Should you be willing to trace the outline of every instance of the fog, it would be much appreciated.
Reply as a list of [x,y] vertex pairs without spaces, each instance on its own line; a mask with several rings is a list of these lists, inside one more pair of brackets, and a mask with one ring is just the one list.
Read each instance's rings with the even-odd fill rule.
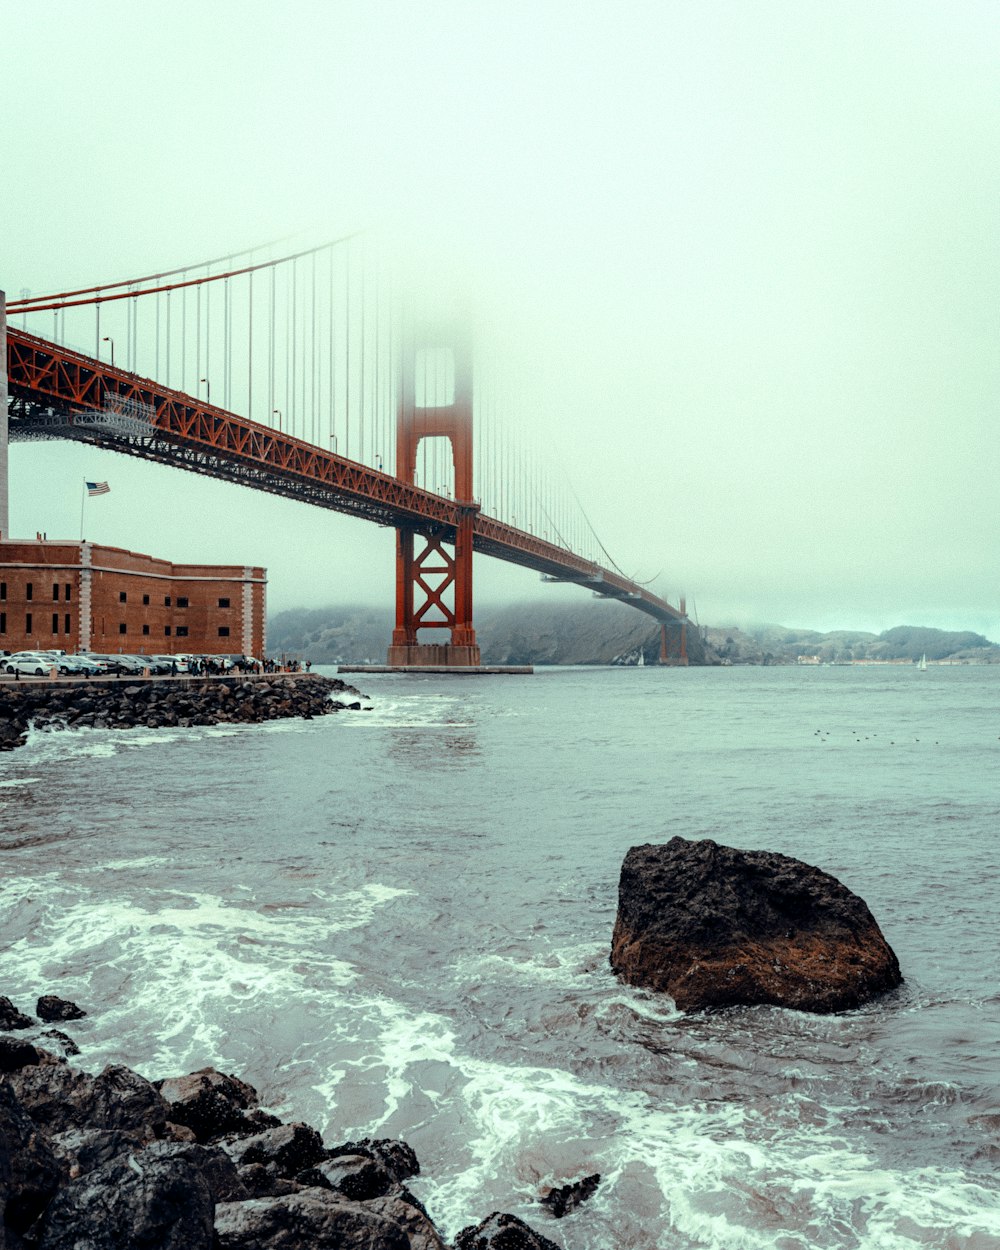
[[[703,623],[775,622],[822,629],[922,624],[1000,634],[996,542],[998,122],[996,6],[990,3],[579,3],[227,3],[42,3],[6,7],[4,175],[0,283],[10,298],[151,272],[299,232],[327,238],[364,228],[419,256],[448,256],[511,344],[520,402],[511,419],[558,460],[615,562],[675,601],[683,593]],[[87,537],[176,559],[266,564],[270,609],[392,599],[394,535],[362,522],[102,451],[56,443],[11,447],[12,533],[79,537],[83,478],[108,479],[112,493],[85,505]],[[476,593],[481,599],[586,598],[578,588],[541,587],[532,573],[476,558]]]

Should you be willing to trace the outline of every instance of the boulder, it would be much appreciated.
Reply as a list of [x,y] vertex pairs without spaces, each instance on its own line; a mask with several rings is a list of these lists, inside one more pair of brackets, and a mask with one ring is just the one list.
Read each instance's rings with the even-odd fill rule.
[[0,1031],[9,1031],[31,1027],[35,1023],[32,1019],[19,1011],[8,997],[0,996]]
[[623,862],[610,961],[614,970],[630,984],[670,994],[681,1011],[761,1003],[817,1012],[851,1009],[897,986],[902,980],[897,960],[865,903],[831,875],[795,859],[772,852],[736,850],[707,839],[693,842],[677,836],[665,844],[632,847]]
[[594,1194],[602,1178],[598,1172],[575,1182],[552,1188],[539,1199],[552,1213],[555,1218],[561,1218]]
[[73,1179],[86,1174],[123,1155],[140,1150],[143,1144],[142,1134],[124,1129],[72,1128],[52,1135],[53,1149],[68,1167],[69,1177]]
[[[67,1165],[57,1155],[48,1139],[22,1108],[7,1081],[0,1081],[0,1208],[3,1212],[3,1222],[16,1233],[23,1233],[46,1207],[68,1174]],[[2,1227],[0,1223],[0,1245],[2,1245]]]
[[215,1228],[218,1250],[411,1250],[409,1237],[405,1229],[391,1219],[328,1190],[308,1189],[291,1195],[220,1204],[216,1209]]
[[267,1130],[253,1136],[224,1143],[224,1147],[238,1167],[260,1163],[278,1176],[292,1178],[324,1159],[327,1153],[318,1132],[307,1124],[292,1123]]
[[11,1074],[8,1079],[25,1109],[34,1121],[54,1132],[61,1132],[71,1128],[125,1129],[138,1131],[146,1141],[162,1134],[167,1118],[168,1105],[148,1081],[124,1065],[109,1065],[96,1077],[71,1069],[61,1060],[22,1069]]
[[408,1238],[409,1250],[448,1250],[421,1203],[405,1188],[401,1187],[386,1196],[365,1202],[366,1209],[375,1212],[404,1230]]
[[37,1065],[39,1061],[39,1051],[31,1044],[18,1039],[0,1035],[0,1072],[5,1073],[16,1071],[27,1066]]
[[340,1155],[362,1155],[376,1161],[386,1169],[395,1181],[400,1183],[420,1173],[420,1166],[414,1150],[405,1142],[395,1139],[376,1139],[364,1138],[357,1141],[351,1141],[332,1148],[328,1152],[330,1159]]
[[36,1013],[43,1022],[50,1023],[61,1022],[83,1018],[88,1014],[72,1002],[53,995],[44,995],[37,1000]]
[[229,1134],[239,1133],[252,1134],[259,1132],[261,1126],[247,1119],[246,1112],[257,1106],[258,1096],[253,1087],[237,1078],[208,1068],[190,1074],[155,1082],[155,1086],[169,1105],[169,1119],[174,1123],[186,1126],[194,1132],[197,1140],[204,1143]]
[[360,1201],[382,1197],[388,1193],[395,1182],[385,1167],[367,1155],[355,1154],[344,1154],[321,1162],[299,1173],[296,1179],[304,1187],[316,1187],[334,1190],[353,1200]]
[[37,1250],[164,1250],[212,1250],[214,1205],[209,1185],[196,1167],[183,1158],[149,1156],[146,1151],[117,1158],[69,1183],[51,1202],[43,1221]]
[[454,1244],[454,1250],[561,1250],[561,1248],[512,1214],[495,1212],[478,1224],[465,1228],[458,1235]]

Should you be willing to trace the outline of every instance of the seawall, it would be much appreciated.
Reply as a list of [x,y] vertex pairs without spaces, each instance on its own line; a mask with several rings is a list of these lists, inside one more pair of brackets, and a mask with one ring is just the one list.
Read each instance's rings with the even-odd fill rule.
[[361,710],[365,696],[344,681],[313,674],[282,674],[242,676],[81,679],[5,682],[0,688],[0,750],[10,750],[24,744],[29,728],[94,728],[103,729],[185,727],[226,723],[255,723],[291,717],[311,718],[343,710]]

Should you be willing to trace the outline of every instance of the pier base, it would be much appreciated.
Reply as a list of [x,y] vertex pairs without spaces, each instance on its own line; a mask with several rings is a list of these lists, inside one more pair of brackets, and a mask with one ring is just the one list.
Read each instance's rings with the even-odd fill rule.
[[431,666],[437,668],[466,668],[478,666],[480,662],[480,649],[478,645],[458,645],[450,643],[434,644],[407,643],[399,644],[393,643],[388,649],[387,666],[395,667]]

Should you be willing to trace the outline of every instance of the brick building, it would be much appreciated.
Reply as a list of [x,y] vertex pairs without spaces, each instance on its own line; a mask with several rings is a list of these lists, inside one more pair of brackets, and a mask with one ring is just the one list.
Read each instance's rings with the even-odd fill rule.
[[41,649],[141,654],[240,654],[262,658],[265,650],[266,570],[259,567],[178,564],[122,549],[85,542],[4,539],[0,541],[0,649],[11,651]]

